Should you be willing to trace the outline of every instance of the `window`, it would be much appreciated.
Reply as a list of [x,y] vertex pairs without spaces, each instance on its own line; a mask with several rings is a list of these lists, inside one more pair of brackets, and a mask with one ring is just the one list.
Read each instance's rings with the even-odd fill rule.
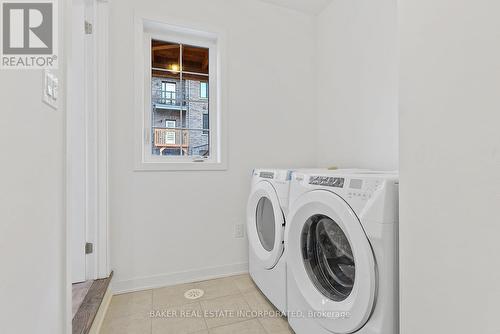
[[160,103],[165,104],[175,104],[176,98],[176,86],[177,86],[175,82],[169,82],[163,81],[161,84],[161,92],[160,90],[161,99]]
[[176,128],[176,121],[174,120],[166,120],[165,123],[165,127],[168,128]]
[[208,83],[206,82],[200,82],[200,98],[206,99],[207,97],[208,99]]
[[[152,127],[151,146],[151,154],[158,156],[171,156],[188,157],[193,156],[206,158],[210,157],[210,144],[207,136],[202,136],[209,133],[209,126],[205,127],[203,123],[204,115],[210,112],[208,97],[200,100],[198,91],[209,78],[209,48],[196,46],[175,42],[157,39],[151,39],[151,89],[153,97],[158,96],[155,92],[158,86],[162,87],[159,100],[153,98],[151,114]],[[180,125],[177,129],[169,129],[157,124],[167,117],[176,119]],[[175,95],[179,85],[180,94],[179,98]]]
[[144,77],[144,88],[137,91],[144,91],[142,98],[144,135],[141,139],[141,157],[138,169],[169,170],[198,169],[195,165],[207,165],[199,169],[225,169],[225,165],[221,158],[224,145],[221,134],[222,130],[220,98],[220,78],[218,66],[221,62],[218,50],[220,40],[218,34],[190,30],[141,19],[142,23],[141,35],[144,48],[142,73],[138,73],[137,78]]
[[208,113],[204,113],[206,114],[203,114],[203,129],[204,129],[203,133],[204,135],[208,135],[209,133],[209,117]]
[[[164,142],[168,145],[175,145],[176,141],[176,131],[171,129],[176,129],[176,121],[174,120],[166,120],[165,123],[165,129],[166,127],[164,134],[165,135]],[[170,152],[168,151],[167,151],[165,152]]]

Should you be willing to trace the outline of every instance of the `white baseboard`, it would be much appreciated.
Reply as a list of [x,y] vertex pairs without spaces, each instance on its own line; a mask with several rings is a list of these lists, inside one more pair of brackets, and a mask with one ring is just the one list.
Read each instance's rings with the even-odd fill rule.
[[230,264],[229,265],[206,268],[198,270],[187,271],[168,274],[145,277],[121,281],[114,281],[112,285],[113,294],[118,294],[156,288],[179,284],[187,283],[241,274],[248,273],[248,263]]

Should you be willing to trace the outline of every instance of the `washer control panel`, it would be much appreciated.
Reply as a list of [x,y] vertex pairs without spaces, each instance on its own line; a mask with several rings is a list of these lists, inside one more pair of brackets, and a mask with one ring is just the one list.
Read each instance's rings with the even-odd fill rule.
[[343,188],[345,183],[345,179],[343,178],[338,177],[318,176],[311,176],[309,179],[309,184],[312,185],[328,186],[329,187]]
[[347,198],[354,199],[367,200],[371,198],[376,191],[382,186],[382,181],[378,179],[368,180],[364,180],[353,178],[349,180],[349,185],[346,191]]

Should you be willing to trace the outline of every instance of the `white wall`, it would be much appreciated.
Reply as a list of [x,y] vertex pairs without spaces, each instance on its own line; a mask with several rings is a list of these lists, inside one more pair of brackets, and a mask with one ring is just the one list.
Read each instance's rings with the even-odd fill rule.
[[419,0],[415,1],[400,1],[401,97],[401,150],[401,214],[400,218],[401,280],[401,322],[403,334],[439,333],[500,333],[498,317],[500,294],[500,217],[498,210],[500,199],[500,93],[500,22],[498,18],[500,3],[496,1]]
[[396,0],[335,0],[317,17],[317,84],[316,95],[318,114],[318,163],[322,166],[359,167],[379,169],[398,169],[398,163],[397,48],[397,7]]
[[[244,224],[246,205],[252,168],[261,166],[301,166],[314,164],[316,157],[314,129],[315,117],[313,105],[313,72],[314,26],[312,17],[293,11],[256,1],[193,0],[181,1],[149,0],[111,1],[110,36],[111,67],[110,100],[110,167],[111,267],[115,270],[116,290],[124,290],[237,271],[246,270],[247,256],[247,240],[233,238],[234,224]],[[134,138],[134,114],[141,111],[134,109],[134,52],[133,27],[134,11],[144,16],[156,17],[164,15],[167,23],[172,16],[178,20],[216,27],[227,32],[227,47],[225,64],[228,78],[224,88],[228,99],[227,108],[223,111],[228,118],[228,170],[220,172],[135,172],[133,150]]]
[[63,217],[64,189],[64,110],[55,111],[42,102],[42,74],[40,70],[0,70],[0,151],[3,155],[0,177],[0,332],[26,334],[38,333],[45,334],[63,333],[66,313],[66,302],[65,229]]

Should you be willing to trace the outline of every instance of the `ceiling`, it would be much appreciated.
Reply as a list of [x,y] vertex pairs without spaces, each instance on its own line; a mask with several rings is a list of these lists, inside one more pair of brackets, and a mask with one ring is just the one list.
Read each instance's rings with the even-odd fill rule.
[[262,1],[284,7],[315,15],[321,12],[332,0],[262,0]]

